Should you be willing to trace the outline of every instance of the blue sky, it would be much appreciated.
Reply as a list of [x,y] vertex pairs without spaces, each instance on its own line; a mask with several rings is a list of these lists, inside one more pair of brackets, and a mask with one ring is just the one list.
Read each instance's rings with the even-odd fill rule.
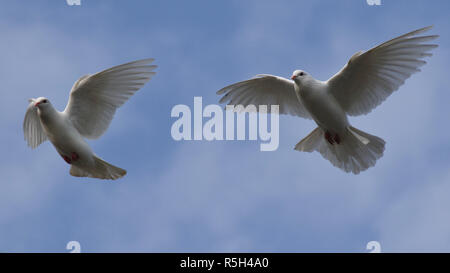
[[[450,251],[450,130],[447,125],[450,114],[448,85],[449,36],[448,1],[382,0],[382,6],[368,6],[364,0],[332,1],[133,1],[82,0],[80,7],[68,7],[65,1],[1,1],[0,18],[0,78],[2,83],[0,181],[0,252],[67,252],[65,247],[68,241],[79,240],[83,252],[364,252],[368,241],[379,240],[383,251]],[[439,45],[425,67],[369,115],[349,118],[353,126],[386,139],[386,151],[375,167],[357,176],[340,171],[319,155],[295,152],[292,147],[316,126],[312,121],[286,116],[280,116],[280,146],[276,152],[260,152],[256,141],[175,142],[171,137],[170,129],[175,119],[170,117],[172,106],[179,104],[193,105],[193,96],[202,96],[204,105],[219,102],[215,92],[226,85],[263,72],[288,77],[296,69],[304,69],[318,79],[325,80],[337,72],[354,53],[399,35],[427,25],[434,25],[433,34],[440,34]],[[57,109],[64,110],[71,86],[80,76],[126,62],[147,57],[156,58],[157,75],[120,109],[106,134],[98,140],[89,142],[99,156],[129,172],[124,178],[114,182],[70,177],[68,167],[48,141],[32,151],[23,140],[22,124],[28,98],[43,96],[50,98]]]

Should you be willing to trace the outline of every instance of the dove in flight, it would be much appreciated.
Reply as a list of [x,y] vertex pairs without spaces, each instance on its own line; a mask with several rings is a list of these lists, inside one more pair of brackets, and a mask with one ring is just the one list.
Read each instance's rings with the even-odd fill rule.
[[95,154],[84,138],[91,139],[97,139],[107,130],[117,108],[121,106],[156,73],[152,71],[157,67],[151,64],[154,59],[144,59],[113,67],[91,75],[86,75],[77,80],[71,89],[68,104],[63,112],[59,112],[54,108],[49,99],[42,97],[35,99],[31,99],[24,118],[23,127],[25,139],[30,147],[34,149],[48,139],[54,146],[62,158],[71,165],[70,174],[77,177],[88,177],[114,180],[125,175],[125,170],[107,163]]
[[360,51],[353,55],[344,67],[327,81],[316,80],[308,73],[302,70],[295,70],[290,80],[285,78],[266,74],[262,74],[250,79],[227,86],[216,93],[223,96],[219,102],[231,105],[266,105],[268,110],[270,105],[279,105],[279,113],[292,115],[314,120],[319,126],[295,146],[295,150],[307,152],[317,151],[337,168],[357,174],[375,165],[376,161],[383,156],[386,141],[378,137],[369,134],[350,126],[347,115],[356,116],[369,113],[402,85],[412,74],[420,71],[419,67],[427,63],[423,59],[432,55],[430,51],[439,45],[428,43],[440,36],[436,35],[421,35],[433,26],[428,26],[408,33],[383,43],[367,51]]

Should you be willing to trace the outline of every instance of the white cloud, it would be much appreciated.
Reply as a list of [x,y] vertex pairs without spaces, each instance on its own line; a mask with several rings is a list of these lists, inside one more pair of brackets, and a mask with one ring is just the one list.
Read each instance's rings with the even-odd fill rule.
[[450,220],[449,215],[450,201],[447,194],[450,190],[450,173],[447,167],[434,174],[432,173],[427,176],[416,185],[406,190],[393,201],[387,209],[385,215],[378,220],[377,224],[380,234],[380,242],[385,252],[448,252],[450,249]]

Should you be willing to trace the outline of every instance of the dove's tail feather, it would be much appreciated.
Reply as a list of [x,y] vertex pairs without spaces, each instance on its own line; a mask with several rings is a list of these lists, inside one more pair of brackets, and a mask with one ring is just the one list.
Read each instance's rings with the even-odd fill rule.
[[89,177],[89,173],[85,171],[81,168],[74,165],[71,165],[70,172],[71,175],[77,177]]
[[103,179],[109,179],[114,180],[122,177],[126,174],[126,170],[120,168],[112,165],[108,163],[100,158],[94,155],[94,160],[95,164],[93,168],[83,168],[76,166],[72,164],[70,171],[70,175],[78,177],[87,177]]
[[325,139],[323,130],[318,127],[296,145],[295,149],[299,151],[309,152],[318,151],[322,156],[328,160],[335,166],[347,172],[351,172],[357,174],[375,165],[376,161],[383,156],[383,154],[385,147],[385,141],[382,139],[359,130],[349,125],[344,136],[340,136],[340,144],[335,143],[331,144]]

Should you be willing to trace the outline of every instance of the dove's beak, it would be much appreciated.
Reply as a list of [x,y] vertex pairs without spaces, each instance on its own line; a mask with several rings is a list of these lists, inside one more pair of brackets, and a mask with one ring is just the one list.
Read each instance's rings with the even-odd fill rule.
[[291,80],[295,80],[295,75],[292,75],[291,78]]
[[37,104],[36,102],[34,106],[37,107],[41,102],[37,102]]

